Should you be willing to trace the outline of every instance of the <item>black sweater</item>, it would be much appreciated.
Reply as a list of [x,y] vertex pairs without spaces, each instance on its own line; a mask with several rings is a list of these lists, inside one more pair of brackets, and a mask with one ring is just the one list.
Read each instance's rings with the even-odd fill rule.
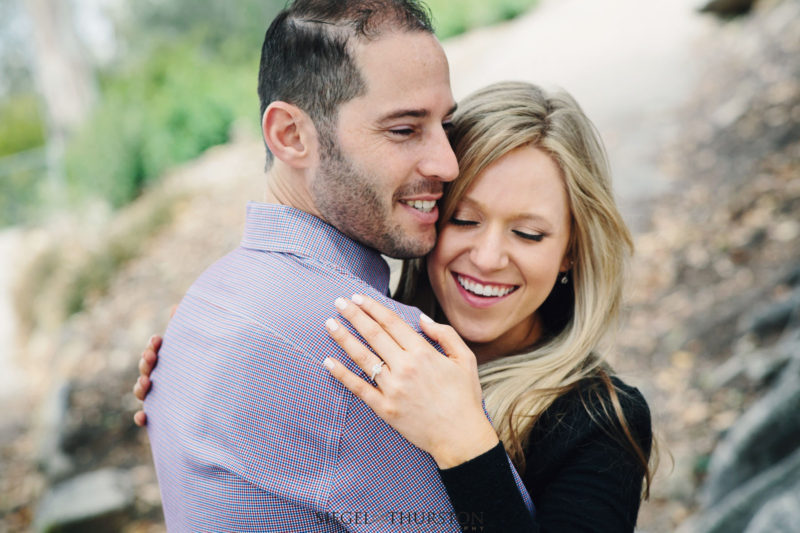
[[[581,386],[559,398],[547,409],[532,430],[526,453],[526,471],[522,477],[536,508],[534,519],[528,514],[511,473],[509,463],[502,444],[468,462],[439,472],[464,531],[497,532],[537,531],[544,532],[618,532],[633,531],[639,509],[644,471],[629,449],[619,442],[611,422],[601,414],[594,421],[582,403],[581,396],[591,405],[599,408],[600,402],[595,395],[586,393],[594,382],[586,380]],[[639,391],[612,377],[625,416],[634,437],[644,452],[649,454],[652,438],[650,414],[646,401]],[[608,399],[608,393],[600,386],[603,398]]]

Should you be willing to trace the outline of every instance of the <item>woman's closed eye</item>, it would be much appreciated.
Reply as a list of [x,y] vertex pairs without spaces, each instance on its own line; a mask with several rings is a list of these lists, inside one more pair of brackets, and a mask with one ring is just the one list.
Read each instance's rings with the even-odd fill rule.
[[461,218],[451,217],[450,222],[452,224],[458,226],[468,226],[477,225],[478,223],[477,221]]
[[514,234],[524,239],[532,241],[538,242],[542,241],[545,235],[541,233],[533,233],[517,230],[512,230]]

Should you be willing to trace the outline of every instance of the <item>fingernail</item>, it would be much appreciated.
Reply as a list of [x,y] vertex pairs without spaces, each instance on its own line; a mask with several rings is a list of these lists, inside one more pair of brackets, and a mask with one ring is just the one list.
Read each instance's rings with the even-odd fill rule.
[[358,305],[359,305],[363,304],[364,300],[363,296],[360,294],[354,294],[351,298],[352,301]]
[[435,322],[428,316],[424,313],[421,313],[420,315],[420,319],[423,323],[424,322],[431,324]]
[[338,323],[332,318],[329,318],[325,323],[326,327],[331,331],[336,331],[339,327]]
[[343,310],[347,307],[348,303],[345,299],[340,297],[335,300],[335,305],[339,310]]
[[329,358],[325,358],[323,362],[323,364],[327,369],[332,370],[334,366],[333,360]]
[[153,345],[155,341],[156,337],[155,335],[154,335],[150,337],[149,342],[150,345]]

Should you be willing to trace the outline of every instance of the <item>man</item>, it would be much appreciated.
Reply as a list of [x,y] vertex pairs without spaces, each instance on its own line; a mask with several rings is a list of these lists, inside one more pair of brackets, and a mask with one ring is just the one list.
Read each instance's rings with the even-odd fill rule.
[[412,0],[297,0],[273,20],[263,45],[258,88],[267,153],[269,204],[250,203],[242,246],[210,267],[190,288],[168,328],[147,402],[149,432],[168,529],[184,531],[233,530],[274,531],[407,530],[456,531],[460,529],[431,458],[406,441],[331,377],[321,364],[327,355],[341,359],[353,372],[358,370],[323,331],[336,297],[362,293],[390,304],[409,324],[418,324],[419,312],[387,298],[389,272],[380,252],[400,259],[426,254],[435,243],[436,204],[445,182],[455,179],[458,168],[445,131],[454,107],[447,62],[424,11]]

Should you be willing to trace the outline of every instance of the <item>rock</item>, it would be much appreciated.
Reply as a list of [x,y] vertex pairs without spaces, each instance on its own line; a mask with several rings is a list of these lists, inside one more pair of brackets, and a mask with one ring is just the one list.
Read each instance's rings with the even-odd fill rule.
[[109,531],[118,531],[125,522],[128,513],[134,506],[135,498],[132,484],[126,471],[111,469],[103,469],[73,478],[50,489],[41,502],[37,511],[35,523],[35,531],[45,533],[60,533],[94,531],[98,532]]
[[[791,455],[739,487],[735,486],[730,494],[717,504],[683,523],[677,531],[681,533],[727,533],[745,530],[766,503],[797,490],[797,481],[800,477],[800,448]],[[768,520],[761,517],[758,522]]]
[[783,279],[783,283],[790,286],[796,286],[800,285],[800,265],[797,265],[789,271]]
[[37,461],[42,471],[52,480],[62,479],[71,473],[73,466],[69,457],[64,453],[63,446],[65,433],[64,428],[68,417],[70,392],[72,387],[69,382],[63,381],[52,388],[52,392],[43,404],[40,413],[38,423],[38,430],[39,440],[37,448]]
[[800,314],[800,289],[795,289],[787,299],[776,303],[771,304],[757,311],[746,320],[745,328],[761,339],[767,337],[772,334],[779,333],[790,324],[793,318],[796,319]]
[[700,12],[716,14],[725,17],[731,17],[745,14],[751,10],[756,0],[712,0],[700,9]]
[[768,501],[757,513],[748,525],[744,533],[791,533],[796,532],[800,521],[800,481],[791,488],[782,494]]
[[704,487],[702,501],[706,507],[718,502],[732,490],[756,475],[763,470],[771,467],[800,448],[800,375],[787,372],[777,386],[749,408],[729,431],[713,452],[709,465],[707,481]]

